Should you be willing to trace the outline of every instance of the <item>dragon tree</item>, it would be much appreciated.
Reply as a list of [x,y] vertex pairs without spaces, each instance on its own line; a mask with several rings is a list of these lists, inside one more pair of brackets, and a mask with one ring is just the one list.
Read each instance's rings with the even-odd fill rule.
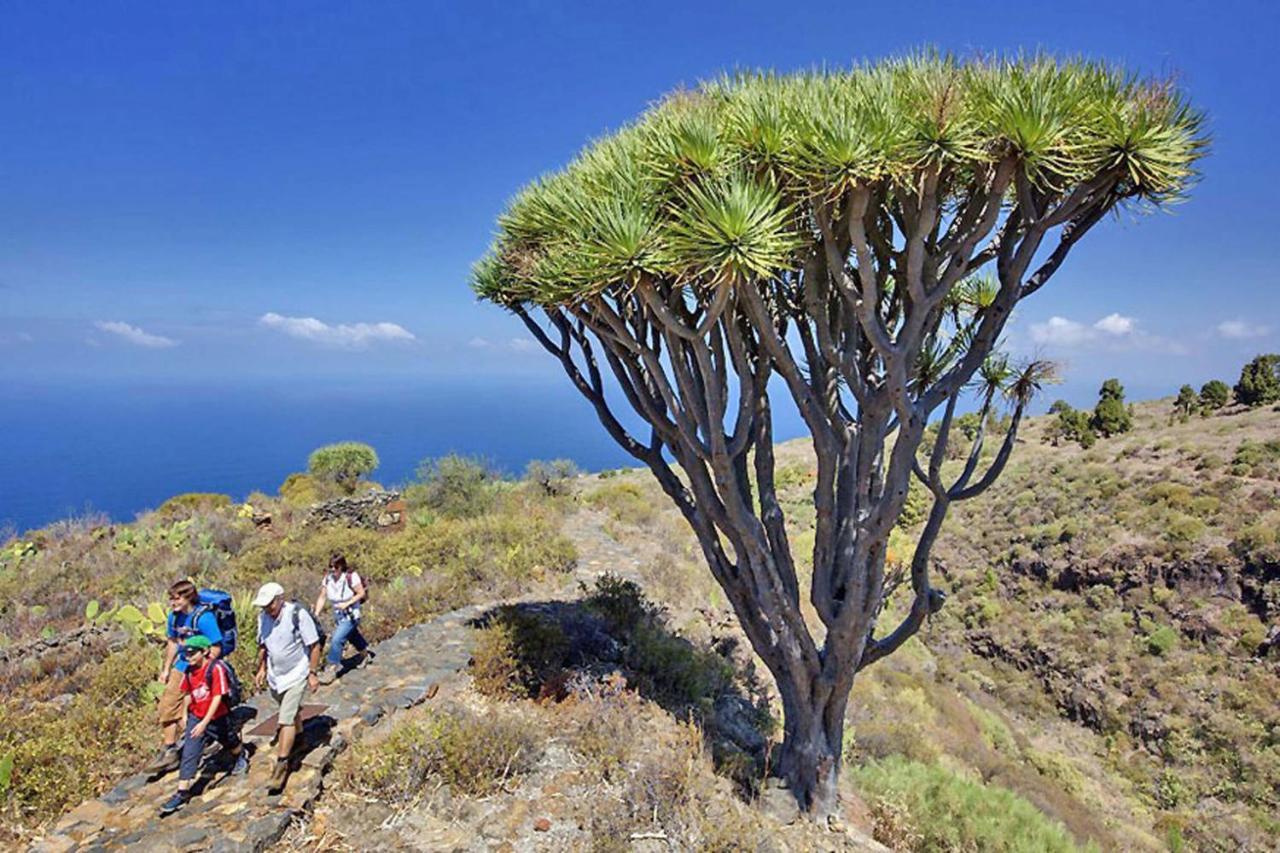
[[[1016,306],[1046,285],[1079,242],[1114,211],[1160,209],[1185,196],[1208,142],[1202,117],[1169,81],[1138,78],[1108,65],[1043,56],[970,60],[924,54],[841,71],[737,75],[673,94],[647,111],[633,124],[590,145],[566,167],[527,186],[501,215],[496,243],[472,273],[477,294],[515,313],[559,363],[617,443],[649,469],[686,519],[754,650],[774,677],[783,708],[784,737],[776,767],[804,808],[821,813],[836,808],[846,706],[857,673],[901,647],[945,601],[930,579],[929,555],[951,504],[980,495],[999,476],[1010,456],[1028,400],[1044,378],[1043,363],[1013,364],[999,354],[1000,336]],[[810,433],[816,461],[813,553],[794,554],[776,492],[772,397],[789,395]],[[914,477],[933,501],[909,562],[887,566],[887,545]],[[966,440],[951,425],[958,409],[980,409],[977,433]],[[911,602],[890,625],[884,603],[900,580]],[[637,412],[648,434],[629,431],[618,413],[622,403]],[[804,586],[816,620],[807,621],[800,603]],[[1002,435],[986,436],[988,421],[1007,425]],[[1009,418],[986,417],[1007,404]]]

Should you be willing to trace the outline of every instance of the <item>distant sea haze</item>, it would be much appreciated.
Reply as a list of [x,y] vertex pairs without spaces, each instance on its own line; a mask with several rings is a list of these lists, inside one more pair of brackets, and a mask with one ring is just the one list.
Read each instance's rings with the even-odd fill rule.
[[157,383],[57,386],[0,385],[6,403],[0,411],[0,529],[20,533],[69,516],[98,512],[123,522],[183,491],[222,492],[239,499],[256,490],[274,493],[288,473],[305,470],[310,451],[329,442],[351,439],[367,442],[376,448],[382,463],[372,478],[390,486],[410,479],[422,458],[456,452],[487,457],[503,472],[519,475],[530,459],[570,458],[587,471],[635,464],[605,433],[594,413],[567,381],[554,377],[535,380],[407,380],[403,384],[321,383],[260,383],[236,388]]
[[[193,491],[226,493],[239,500],[253,491],[275,492],[288,473],[305,470],[309,453],[323,444],[343,440],[365,441],[375,447],[382,461],[373,478],[390,487],[410,480],[419,461],[453,452],[486,457],[503,472],[518,476],[531,459],[570,458],[586,471],[639,464],[612,441],[589,406],[564,376],[545,375],[534,378],[507,378],[276,380],[216,385],[169,382],[24,383],[0,380],[0,523],[0,537],[88,513],[104,513],[115,521],[128,521],[174,495]],[[808,434],[784,387],[773,387],[774,436],[780,441]],[[1090,408],[1096,399],[1097,382],[1077,380],[1048,390],[1034,406],[1040,412],[1057,396]],[[613,398],[617,415],[644,441],[650,434],[617,393]],[[1169,392],[1165,388],[1129,387],[1130,400]]]

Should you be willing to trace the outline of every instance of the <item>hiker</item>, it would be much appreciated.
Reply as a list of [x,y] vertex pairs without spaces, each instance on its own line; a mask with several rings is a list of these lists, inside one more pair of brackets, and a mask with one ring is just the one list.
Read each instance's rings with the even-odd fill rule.
[[255,680],[260,689],[264,683],[269,685],[272,698],[278,705],[278,753],[268,786],[269,793],[277,793],[282,790],[288,773],[288,761],[297,732],[299,712],[305,690],[309,686],[313,692],[319,685],[317,674],[321,656],[320,633],[312,614],[297,601],[285,601],[283,587],[274,581],[261,586],[252,603],[260,609],[258,625],[258,667]]
[[183,651],[187,666],[181,681],[181,691],[185,701],[186,719],[185,735],[181,749],[178,791],[159,809],[162,817],[177,811],[188,803],[203,751],[210,740],[215,740],[235,758],[231,773],[240,777],[248,773],[248,757],[229,715],[234,687],[234,676],[226,662],[215,657],[213,644],[204,635],[195,635],[186,640]]
[[171,611],[166,628],[167,645],[158,681],[164,685],[158,708],[158,722],[162,730],[162,745],[159,756],[147,769],[152,774],[166,773],[178,767],[180,762],[179,736],[183,717],[183,695],[181,686],[188,664],[182,649],[196,636],[204,636],[210,643],[208,657],[213,661],[221,657],[223,637],[216,615],[207,609],[198,608],[199,596],[196,586],[189,580],[183,579],[171,585],[168,592]]
[[359,573],[350,569],[344,556],[336,553],[330,559],[329,570],[323,578],[313,612],[321,613],[327,600],[332,607],[335,623],[335,629],[330,640],[326,663],[319,676],[320,684],[329,684],[335,679],[342,662],[342,654],[345,643],[349,641],[361,655],[361,665],[371,664],[375,655],[359,630],[360,604],[368,599],[368,590]]

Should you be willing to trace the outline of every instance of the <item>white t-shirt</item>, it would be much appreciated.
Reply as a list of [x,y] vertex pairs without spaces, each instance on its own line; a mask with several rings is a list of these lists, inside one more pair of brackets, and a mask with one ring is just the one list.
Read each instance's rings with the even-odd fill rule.
[[258,643],[266,647],[268,682],[273,691],[284,692],[306,679],[310,671],[308,647],[319,642],[319,633],[313,620],[305,609],[298,611],[298,631],[294,629],[293,609],[300,606],[295,602],[284,602],[277,621],[264,610],[259,614]]
[[[355,589],[356,585],[363,586],[363,581],[356,571],[342,572],[335,577],[330,573],[324,574],[323,587],[326,598],[332,606],[355,597]],[[350,618],[359,620],[360,616],[360,606],[356,605],[347,609],[346,613]]]

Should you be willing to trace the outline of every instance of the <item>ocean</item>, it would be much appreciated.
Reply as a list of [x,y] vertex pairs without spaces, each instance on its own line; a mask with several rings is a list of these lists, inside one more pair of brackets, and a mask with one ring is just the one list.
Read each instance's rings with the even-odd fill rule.
[[636,464],[604,431],[591,408],[562,376],[518,380],[496,379],[302,382],[271,381],[211,386],[171,382],[94,384],[0,385],[0,531],[21,532],[70,516],[104,512],[114,521],[127,521],[176,494],[194,491],[227,493],[239,500],[256,489],[273,494],[289,473],[306,469],[309,451],[336,440],[359,440],[374,446],[382,462],[372,478],[390,487],[409,480],[420,460],[453,452],[486,457],[501,471],[518,476],[531,459],[570,458],[587,471]]
[[[37,384],[0,380],[0,537],[72,516],[103,512],[114,521],[127,521],[174,495],[194,491],[227,493],[237,500],[256,490],[273,494],[289,473],[305,470],[311,450],[342,439],[371,443],[382,461],[372,478],[389,487],[409,481],[421,460],[453,452],[484,457],[505,474],[519,475],[531,459],[570,458],[587,472],[639,464],[612,441],[589,406],[564,376],[552,374],[528,378],[467,377],[444,379],[413,378],[270,380],[210,383],[148,382],[64,382]],[[785,389],[776,380],[772,392],[775,440],[781,441],[808,434]],[[1034,406],[1041,411],[1053,397],[1064,396],[1075,405],[1092,406],[1094,384],[1078,381],[1049,389]],[[616,393],[614,410],[642,440],[649,434]]]

